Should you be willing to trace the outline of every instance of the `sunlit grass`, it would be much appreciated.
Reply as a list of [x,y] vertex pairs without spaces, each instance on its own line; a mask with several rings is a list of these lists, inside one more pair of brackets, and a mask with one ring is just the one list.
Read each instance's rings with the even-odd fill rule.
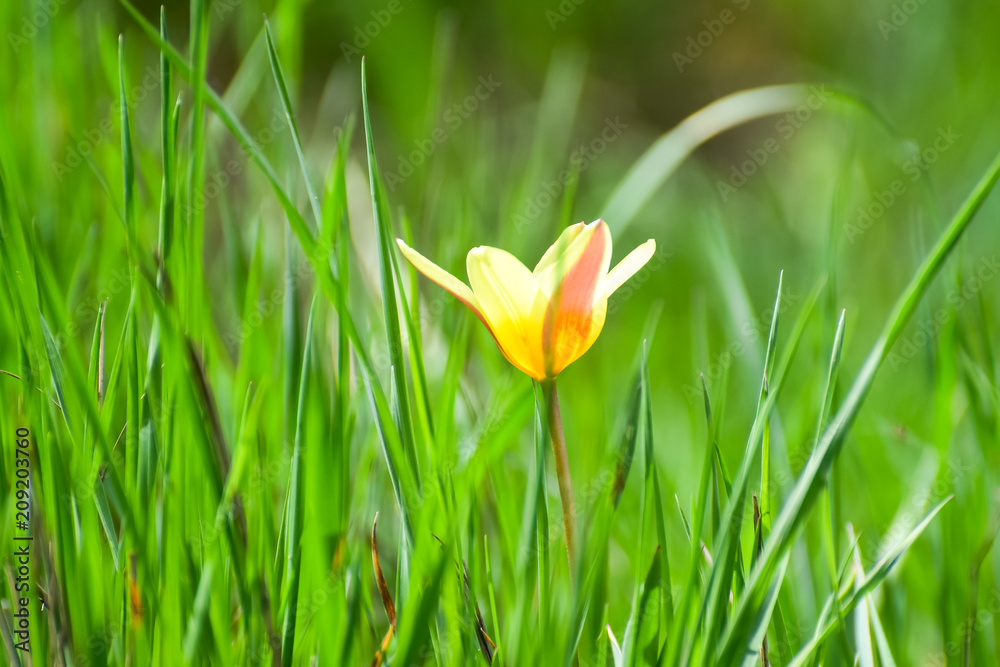
[[[521,73],[476,40],[469,16],[399,3],[340,9],[201,0],[160,10],[120,4],[11,3],[0,10],[10,49],[0,69],[0,417],[5,591],[0,633],[10,664],[771,665],[988,665],[1000,646],[996,567],[998,424],[996,286],[998,135],[991,113],[970,111],[968,99],[994,110],[993,82],[963,71],[970,52],[954,55],[963,90],[926,103],[926,123],[861,77],[840,76],[816,109],[809,77],[771,77],[718,98],[693,95],[662,128],[607,94],[608,68],[576,46],[555,49],[547,66]],[[652,235],[656,253],[609,301],[606,327],[587,354],[558,373],[560,421],[553,418],[554,377],[534,381],[510,365],[478,318],[402,260],[397,236],[464,280],[466,252],[477,246],[505,247],[529,267],[569,224],[604,217],[615,241],[612,264]],[[15,535],[33,536],[29,597],[31,652],[16,652],[17,567]],[[17,527],[16,432],[30,430],[31,527]],[[318,26],[331,23],[345,41],[331,67],[306,61]],[[531,52],[551,37],[542,7],[542,36],[524,15],[505,16]],[[928,4],[906,29],[934,34],[943,53],[948,38]],[[595,9],[580,4],[550,31],[583,31]],[[976,36],[965,45],[996,69],[995,47]],[[713,57],[725,58],[740,22],[711,45]],[[707,55],[679,72],[688,81],[710,66]],[[893,44],[919,64],[902,27]],[[359,47],[353,24],[378,26]],[[552,458],[564,436],[568,470]],[[810,109],[787,135],[781,121]],[[407,56],[415,39],[429,55]]]

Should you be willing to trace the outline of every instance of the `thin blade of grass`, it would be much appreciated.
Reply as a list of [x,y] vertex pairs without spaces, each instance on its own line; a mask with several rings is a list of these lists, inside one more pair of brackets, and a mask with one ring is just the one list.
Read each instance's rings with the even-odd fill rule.
[[187,627],[184,638],[183,650],[184,660],[187,665],[196,662],[195,658],[200,651],[200,645],[209,621],[208,617],[211,600],[213,575],[214,571],[214,561],[209,560],[204,565],[199,582],[192,615]]
[[[414,441],[414,437],[406,378],[401,329],[399,319],[393,264],[394,245],[392,241],[391,222],[385,198],[383,182],[377,165],[372,134],[367,93],[365,63],[362,58],[362,95],[364,123],[368,157],[368,170],[379,257],[383,310],[389,355],[392,365],[396,370],[395,378],[397,399],[399,403],[399,429],[404,449],[415,480],[420,489],[420,469]],[[411,348],[410,355],[420,355],[420,350]]]
[[309,386],[309,376],[311,369],[311,356],[313,324],[318,294],[313,297],[306,331],[296,420],[295,439],[292,455],[290,481],[285,557],[285,579],[287,587],[281,646],[282,664],[287,667],[293,664],[293,657],[296,635],[296,622],[299,587],[305,497],[303,487],[303,451],[305,444],[305,415]]
[[[868,612],[868,603],[871,597],[866,595],[861,604],[856,607],[854,615],[854,637],[857,651],[854,657],[854,663],[860,667],[875,667],[875,661],[871,635],[871,627]],[[862,564],[860,548],[856,546],[853,555],[854,583],[856,588],[860,587],[864,577],[864,569]],[[847,528],[849,539],[853,542],[857,542],[852,526],[848,524]]]
[[318,230],[322,229],[323,216],[321,212],[320,201],[315,192],[309,174],[305,156],[302,147],[299,132],[294,119],[294,115],[283,72],[274,43],[269,22],[265,16],[264,25],[264,31],[269,60],[282,104],[291,133],[293,142],[302,172],[304,183]]
[[[867,595],[877,587],[888,575],[896,563],[947,503],[952,499],[950,495],[931,510],[915,527],[890,549],[884,555],[846,598],[840,606],[840,614],[847,614],[863,601]],[[844,596],[841,591],[834,591],[825,605],[813,636],[794,657],[789,667],[802,667],[807,664],[816,650],[834,630],[838,622],[837,618],[830,618],[835,601]],[[724,637],[726,645],[731,637]]]
[[483,544],[488,593],[490,604],[491,617],[493,621],[493,631],[496,638],[494,659],[501,659],[502,650],[501,635],[499,628],[499,617],[497,610],[491,561],[488,544],[488,538],[485,534]]
[[135,177],[134,162],[128,106],[126,93],[124,55],[124,37],[120,35],[118,45],[119,67],[119,83],[122,159],[123,169],[123,208],[126,230],[127,250],[130,254],[139,252],[136,243],[134,191]]
[[[305,222],[280,184],[274,168],[245,128],[214,91],[205,86],[206,104],[213,110],[260,168],[271,185],[294,233],[316,273],[320,286],[327,297],[335,306],[342,306],[338,311],[342,326],[360,363],[375,417],[385,432],[396,431],[391,421],[381,421],[388,417],[388,409],[384,393],[377,379],[371,359],[338,287],[340,280],[336,266],[332,267],[327,263],[328,255],[311,234]],[[162,39],[160,35],[128,0],[119,0],[147,36],[166,56],[180,76],[190,81],[194,75],[190,66],[174,47]],[[399,434],[391,434],[389,440],[398,440]]]
[[[826,477],[827,472],[846,441],[846,437],[874,381],[877,372],[939,270],[1000,176],[1000,155],[998,155],[957,212],[898,299],[873,347],[840,408],[815,449],[772,526],[772,532],[758,565],[751,574],[746,593],[729,621],[732,628],[746,628],[746,615],[753,609],[759,608],[764,589],[768,588],[782,554],[790,548]],[[720,645],[719,656],[731,653],[743,640],[737,632],[725,633],[735,643]]]
[[669,636],[666,650],[661,658],[662,664],[664,657],[667,665],[677,664],[685,643],[685,632],[689,630],[689,617],[693,610],[698,576],[701,569],[701,536],[710,499],[710,483],[713,467],[713,458],[717,447],[713,425],[711,404],[707,384],[703,375],[701,375],[704,408],[706,419],[706,439],[702,470],[696,504],[692,511],[693,525],[689,526],[688,521],[684,519],[683,512],[678,498],[678,505],[684,525],[690,541],[687,577],[682,589],[681,599],[677,611],[677,621]]
[[[175,189],[174,180],[174,160],[176,131],[179,114],[172,110],[172,82],[171,65],[165,54],[160,53],[161,114],[160,123],[162,174],[158,236],[158,248],[161,264],[161,270],[158,276],[158,286],[163,289],[163,281],[167,264],[172,254],[174,230]],[[166,43],[168,39],[165,12],[165,8],[161,6],[160,17],[160,37]],[[177,101],[178,107],[180,102],[179,97]]]
[[701,615],[707,644],[716,636],[716,628],[721,625],[731,591],[737,556],[740,550],[740,535],[743,524],[743,512],[746,500],[746,491],[749,481],[749,469],[756,457],[756,449],[768,416],[761,408],[766,404],[771,407],[777,391],[777,382],[771,396],[767,397],[768,380],[767,369],[771,367],[776,341],[779,314],[781,307],[783,272],[780,274],[764,362],[764,370],[751,437],[747,444],[734,491],[729,496],[725,511],[713,543],[715,562],[709,578],[708,589],[702,603]]
[[807,85],[789,84],[744,90],[723,97],[694,113],[654,142],[632,166],[615,188],[602,209],[601,217],[607,220],[615,239],[620,236],[660,186],[697,147],[714,136],[730,128],[764,116],[792,110],[804,103],[809,93]]

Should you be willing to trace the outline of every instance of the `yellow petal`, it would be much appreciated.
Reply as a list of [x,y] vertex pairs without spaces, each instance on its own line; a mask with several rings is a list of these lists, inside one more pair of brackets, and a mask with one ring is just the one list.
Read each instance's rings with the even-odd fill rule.
[[500,349],[511,363],[535,379],[544,379],[545,375],[542,355],[541,332],[545,311],[548,301],[531,272],[511,254],[499,249],[488,247],[473,248],[467,258],[467,268],[472,289]]
[[453,295],[474,313],[493,334],[489,323],[484,316],[480,305],[472,290],[466,284],[425,257],[410,247],[403,240],[396,238],[397,244],[404,256],[418,271]]
[[533,273],[537,279],[540,275],[553,265],[557,264],[560,258],[577,238],[587,230],[588,225],[584,222],[580,222],[569,226],[563,231],[555,242],[548,248],[534,268]]
[[597,220],[589,234],[581,234],[579,238],[586,241],[586,245],[578,254],[563,276],[549,305],[543,331],[543,348],[549,377],[553,377],[584,353],[593,343],[603,324],[606,307],[603,285],[609,267],[612,242],[609,229],[603,221]]
[[569,226],[546,252],[536,266],[533,273],[542,290],[551,298],[561,284],[563,279],[578,261],[590,242],[594,234],[599,232],[607,237],[607,247],[610,254],[610,233],[604,221],[599,219],[589,224],[579,223]]
[[650,239],[633,250],[608,273],[604,283],[604,296],[608,297],[645,265],[657,250],[655,240]]
[[408,261],[419,271],[428,278],[455,296],[472,309],[479,310],[478,303],[472,290],[463,282],[428,259],[410,247],[401,239],[396,238],[396,242],[401,251]]

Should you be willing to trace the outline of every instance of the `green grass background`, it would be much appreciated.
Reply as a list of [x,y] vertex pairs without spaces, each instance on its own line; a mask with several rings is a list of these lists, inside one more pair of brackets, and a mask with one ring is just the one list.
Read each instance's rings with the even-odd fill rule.
[[[493,664],[754,664],[765,631],[770,664],[990,665],[1000,652],[997,532],[1000,393],[997,384],[1000,200],[985,195],[996,174],[1000,7],[984,2],[624,2],[462,3],[209,0],[170,3],[162,12],[153,3],[103,0],[14,0],[0,4],[0,472],[3,660],[21,665],[371,664],[390,625],[372,568],[372,524],[378,512],[378,557],[398,618],[384,661],[399,666],[484,664],[482,630],[499,649]],[[532,382],[504,361],[488,333],[457,301],[411,271],[390,242],[396,235],[463,279],[466,251],[484,243],[509,249],[531,267],[567,223],[604,216],[614,232],[614,261],[649,237],[659,252],[612,300],[604,331],[590,352],[559,376],[559,392],[585,547],[570,575],[545,423],[536,420]],[[31,653],[12,652],[15,429],[32,430]],[[761,497],[763,554],[758,562],[751,494]],[[684,121],[723,95],[762,89]],[[362,109],[362,54],[369,106]],[[864,362],[885,357],[876,376]]]

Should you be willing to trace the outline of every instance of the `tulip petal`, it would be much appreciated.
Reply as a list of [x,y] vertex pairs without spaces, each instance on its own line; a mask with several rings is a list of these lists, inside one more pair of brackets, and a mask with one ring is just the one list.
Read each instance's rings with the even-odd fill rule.
[[413,266],[425,276],[453,295],[471,310],[480,315],[481,309],[472,289],[463,282],[428,259],[410,247],[402,240],[397,238],[396,242],[402,253]]
[[657,250],[655,240],[650,239],[633,250],[608,273],[604,283],[604,296],[608,297],[645,265]]
[[535,379],[544,379],[545,375],[541,349],[541,329],[548,300],[530,271],[510,253],[499,249],[484,246],[472,249],[467,258],[467,268],[472,289],[500,349],[511,363]]
[[569,226],[546,252],[536,266],[533,273],[542,289],[550,299],[559,288],[567,274],[578,261],[586,249],[595,232],[607,227],[604,222],[599,219],[589,224],[579,223]]
[[405,244],[402,240],[397,238],[397,244],[404,255],[410,263],[428,278],[443,288],[454,296],[474,313],[490,332],[499,347],[503,349],[489,322],[484,315],[478,300],[471,289],[464,283]]
[[603,221],[599,220],[589,226],[593,232],[579,238],[587,240],[585,246],[565,273],[549,305],[543,329],[543,345],[548,376],[553,377],[583,354],[593,343],[603,326],[606,307],[602,286],[609,267],[612,243],[609,229]]
[[555,242],[548,248],[534,268],[533,273],[536,278],[546,270],[557,263],[561,255],[565,253],[572,243],[582,234],[587,230],[588,226],[585,222],[580,222],[569,226],[563,231]]
[[564,360],[563,366],[557,370],[560,372],[568,365],[572,363],[589,350],[601,333],[606,317],[608,300],[602,296],[593,306],[590,317],[589,330],[586,337],[582,339],[582,343],[577,348],[572,356]]

